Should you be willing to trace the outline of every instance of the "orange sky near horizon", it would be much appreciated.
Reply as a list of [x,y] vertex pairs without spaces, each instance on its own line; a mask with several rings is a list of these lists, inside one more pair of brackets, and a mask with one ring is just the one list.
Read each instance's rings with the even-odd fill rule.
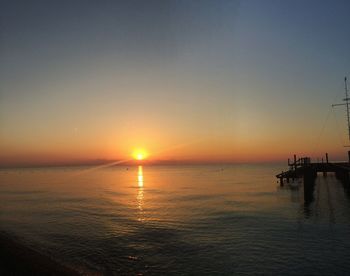
[[329,154],[332,160],[345,160],[347,157],[346,153],[347,149],[341,146],[335,146],[333,137],[320,139],[318,145],[314,144],[315,138],[312,130],[304,130],[301,138],[299,133],[294,134],[290,131],[273,137],[264,132],[253,136],[248,135],[239,137],[238,135],[229,137],[208,137],[187,139],[183,138],[182,143],[180,139],[160,132],[152,131],[149,135],[145,132],[141,135],[129,136],[126,132],[118,141],[117,136],[97,137],[89,141],[86,135],[77,134],[74,138],[63,140],[48,139],[40,143],[22,143],[22,147],[10,142],[1,151],[0,165],[33,164],[41,164],[70,163],[92,161],[97,159],[108,160],[128,160],[133,159],[133,153],[135,149],[142,149],[148,152],[147,160],[153,162],[169,161],[217,162],[267,162],[284,161],[295,153],[299,156],[311,156],[315,158],[321,157],[326,150]]

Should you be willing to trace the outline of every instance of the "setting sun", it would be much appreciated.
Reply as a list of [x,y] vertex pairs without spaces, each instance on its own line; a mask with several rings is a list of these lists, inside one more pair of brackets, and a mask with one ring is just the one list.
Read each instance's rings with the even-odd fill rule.
[[148,154],[145,150],[141,149],[136,149],[138,150],[134,150],[133,154],[133,158],[140,161],[146,159],[148,155]]

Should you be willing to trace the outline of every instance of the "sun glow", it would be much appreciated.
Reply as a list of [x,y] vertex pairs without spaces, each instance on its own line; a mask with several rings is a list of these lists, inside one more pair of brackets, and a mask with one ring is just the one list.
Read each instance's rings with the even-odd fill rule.
[[141,160],[145,160],[147,158],[148,154],[145,150],[141,149],[136,149],[135,151],[134,149],[133,155],[132,153],[134,159],[141,161]]

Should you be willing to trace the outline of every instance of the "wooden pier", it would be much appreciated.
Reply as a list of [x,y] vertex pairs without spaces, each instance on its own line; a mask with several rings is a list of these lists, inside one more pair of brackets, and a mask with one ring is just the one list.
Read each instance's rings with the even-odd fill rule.
[[288,158],[289,170],[276,175],[280,182],[280,185],[283,186],[285,182],[289,183],[292,179],[293,182],[296,179],[303,179],[304,187],[304,199],[306,203],[313,201],[313,194],[315,182],[318,173],[322,173],[323,176],[326,177],[328,173],[334,173],[337,179],[338,179],[348,188],[350,184],[349,172],[350,174],[350,151],[348,152],[349,162],[329,162],[328,158],[328,154],[326,154],[325,159],[320,162],[312,163],[310,157],[304,157],[297,159],[296,154],[292,163]]

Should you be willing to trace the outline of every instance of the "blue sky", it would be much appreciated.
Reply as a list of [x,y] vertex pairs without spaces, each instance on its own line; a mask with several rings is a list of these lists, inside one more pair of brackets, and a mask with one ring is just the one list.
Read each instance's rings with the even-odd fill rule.
[[[345,123],[343,110],[338,110],[325,122],[331,104],[343,98],[343,77],[349,74],[349,1],[1,1],[0,92],[1,151],[5,152],[2,163],[24,160],[28,161],[81,158],[124,158],[133,146],[143,146],[154,152],[158,151],[157,146],[167,149],[190,142],[190,147],[168,151],[156,158],[232,160],[263,160],[282,159],[291,151],[317,156],[325,149],[340,158],[344,155],[341,141],[346,141]],[[319,132],[326,123],[321,139]]]

